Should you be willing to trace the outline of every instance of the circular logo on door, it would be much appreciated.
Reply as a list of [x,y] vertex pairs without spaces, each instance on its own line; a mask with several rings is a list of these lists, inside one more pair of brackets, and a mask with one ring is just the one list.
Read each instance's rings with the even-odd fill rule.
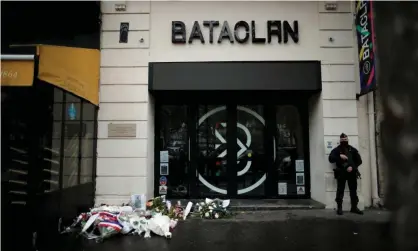
[[[238,158],[243,154],[248,151],[247,157],[249,157],[245,166],[243,169],[237,172],[237,176],[241,176],[245,174],[250,170],[252,163],[251,158],[252,154],[250,150],[252,141],[252,136],[249,129],[244,125],[240,123],[237,123],[237,130],[243,130],[246,137],[245,143],[237,138],[238,149],[237,156]],[[210,183],[198,172],[198,178],[200,182],[210,189],[221,194],[227,194],[227,190],[215,186]],[[237,106],[237,110],[244,112],[252,116],[261,123],[261,124],[265,126],[265,120],[259,114],[252,110],[246,107],[241,106]],[[238,190],[237,194],[244,194],[249,192],[253,190],[262,184],[263,184],[266,179],[266,173],[260,179],[253,184],[247,187]],[[211,116],[221,111],[226,110],[226,106],[221,106],[211,110],[205,114],[200,118],[198,122],[198,127],[207,119]],[[215,132],[216,137],[220,142],[222,144],[215,144],[215,150],[222,145],[227,143],[226,139],[220,134],[216,127]],[[225,150],[217,156],[220,158],[225,157],[228,152]],[[225,127],[228,125],[225,123],[220,123],[218,126]],[[274,161],[276,157],[274,148],[274,150]],[[272,140],[275,140],[274,136]]]

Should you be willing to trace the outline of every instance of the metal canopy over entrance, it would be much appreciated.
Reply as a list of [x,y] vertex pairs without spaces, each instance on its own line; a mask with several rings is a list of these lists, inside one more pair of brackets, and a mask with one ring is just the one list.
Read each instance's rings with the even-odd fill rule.
[[291,62],[277,61],[267,61],[263,62],[192,62],[150,63],[150,72],[149,91],[167,91],[178,90],[187,91],[230,90],[237,91],[249,90],[270,91],[321,91],[321,70],[319,61],[295,61]]

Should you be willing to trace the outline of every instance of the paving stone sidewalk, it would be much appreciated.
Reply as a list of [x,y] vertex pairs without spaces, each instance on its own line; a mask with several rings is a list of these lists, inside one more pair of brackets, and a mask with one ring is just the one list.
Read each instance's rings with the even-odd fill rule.
[[[392,241],[388,234],[388,223],[390,214],[386,211],[368,210],[363,216],[347,213],[343,216],[337,216],[333,210],[281,210],[277,211],[267,211],[247,212],[239,213],[234,219],[210,220],[191,219],[180,223],[175,229],[171,241],[155,235],[150,239],[146,239],[136,236],[126,236],[116,237],[99,244],[84,241],[80,243],[69,242],[66,250],[101,251],[149,251],[153,250],[164,251],[168,250],[185,251],[223,251],[238,250],[242,251],[275,250],[285,251],[289,250],[310,250],[331,251],[377,250],[381,251],[392,250]],[[75,245],[79,246],[75,250]]]

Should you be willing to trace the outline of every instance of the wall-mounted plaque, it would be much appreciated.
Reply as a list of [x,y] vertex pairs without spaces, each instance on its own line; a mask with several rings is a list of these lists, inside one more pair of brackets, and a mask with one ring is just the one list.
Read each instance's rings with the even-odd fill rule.
[[119,124],[111,123],[109,124],[108,125],[108,137],[111,138],[136,137],[136,124]]

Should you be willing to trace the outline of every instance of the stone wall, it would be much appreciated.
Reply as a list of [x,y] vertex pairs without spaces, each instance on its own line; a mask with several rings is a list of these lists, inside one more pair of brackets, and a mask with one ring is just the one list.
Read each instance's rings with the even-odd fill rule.
[[[358,85],[357,49],[353,24],[353,6],[351,2],[338,2],[337,11],[326,11],[324,2],[299,2],[279,1],[257,2],[179,1],[147,1],[135,2],[131,1],[115,2],[102,2],[102,48],[101,71],[97,181],[96,203],[106,202],[117,203],[127,200],[131,193],[140,193],[153,194],[154,124],[152,96],[147,91],[149,62],[200,61],[280,61],[321,60],[323,92],[310,100],[310,138],[311,184],[312,198],[324,203],[330,208],[334,207],[334,201],[336,186],[332,173],[332,166],[328,163],[325,145],[329,140],[335,142],[342,131],[349,135],[351,144],[358,148],[364,155],[365,162],[362,167],[366,177],[369,172],[367,135],[360,133],[360,129],[368,122],[364,118],[365,111],[355,97]],[[205,43],[195,42],[191,44],[177,45],[171,43],[171,21],[178,20],[186,22],[188,35],[194,21],[213,20],[227,20],[232,24],[240,20],[257,20],[257,36],[266,36],[266,30],[262,28],[267,20],[298,20],[300,38],[298,43],[279,44],[275,43],[260,45],[255,44]],[[136,125],[137,131],[136,137],[115,139],[108,138],[108,125],[112,123],[132,123]],[[361,196],[361,206],[370,204],[370,180],[362,179],[359,189],[366,197]],[[122,22],[129,22],[128,43],[119,43],[119,29]],[[116,11],[114,6],[119,3],[126,4],[126,11]]]
[[[152,142],[154,137],[149,133],[148,74],[148,70],[150,39],[150,2],[146,1],[140,2],[129,1],[123,2],[127,7],[125,12],[116,12],[115,7],[116,2],[102,2],[101,68],[100,107],[98,119],[98,150],[97,173],[96,203],[126,203],[132,193],[151,193],[147,187],[147,177],[153,175],[149,171],[148,155],[153,153],[149,151],[149,138]],[[108,137],[108,127],[110,123],[117,124],[127,123],[136,125],[136,138],[121,138],[113,139]],[[119,31],[121,22],[129,22],[129,28],[128,43],[119,43]]]

